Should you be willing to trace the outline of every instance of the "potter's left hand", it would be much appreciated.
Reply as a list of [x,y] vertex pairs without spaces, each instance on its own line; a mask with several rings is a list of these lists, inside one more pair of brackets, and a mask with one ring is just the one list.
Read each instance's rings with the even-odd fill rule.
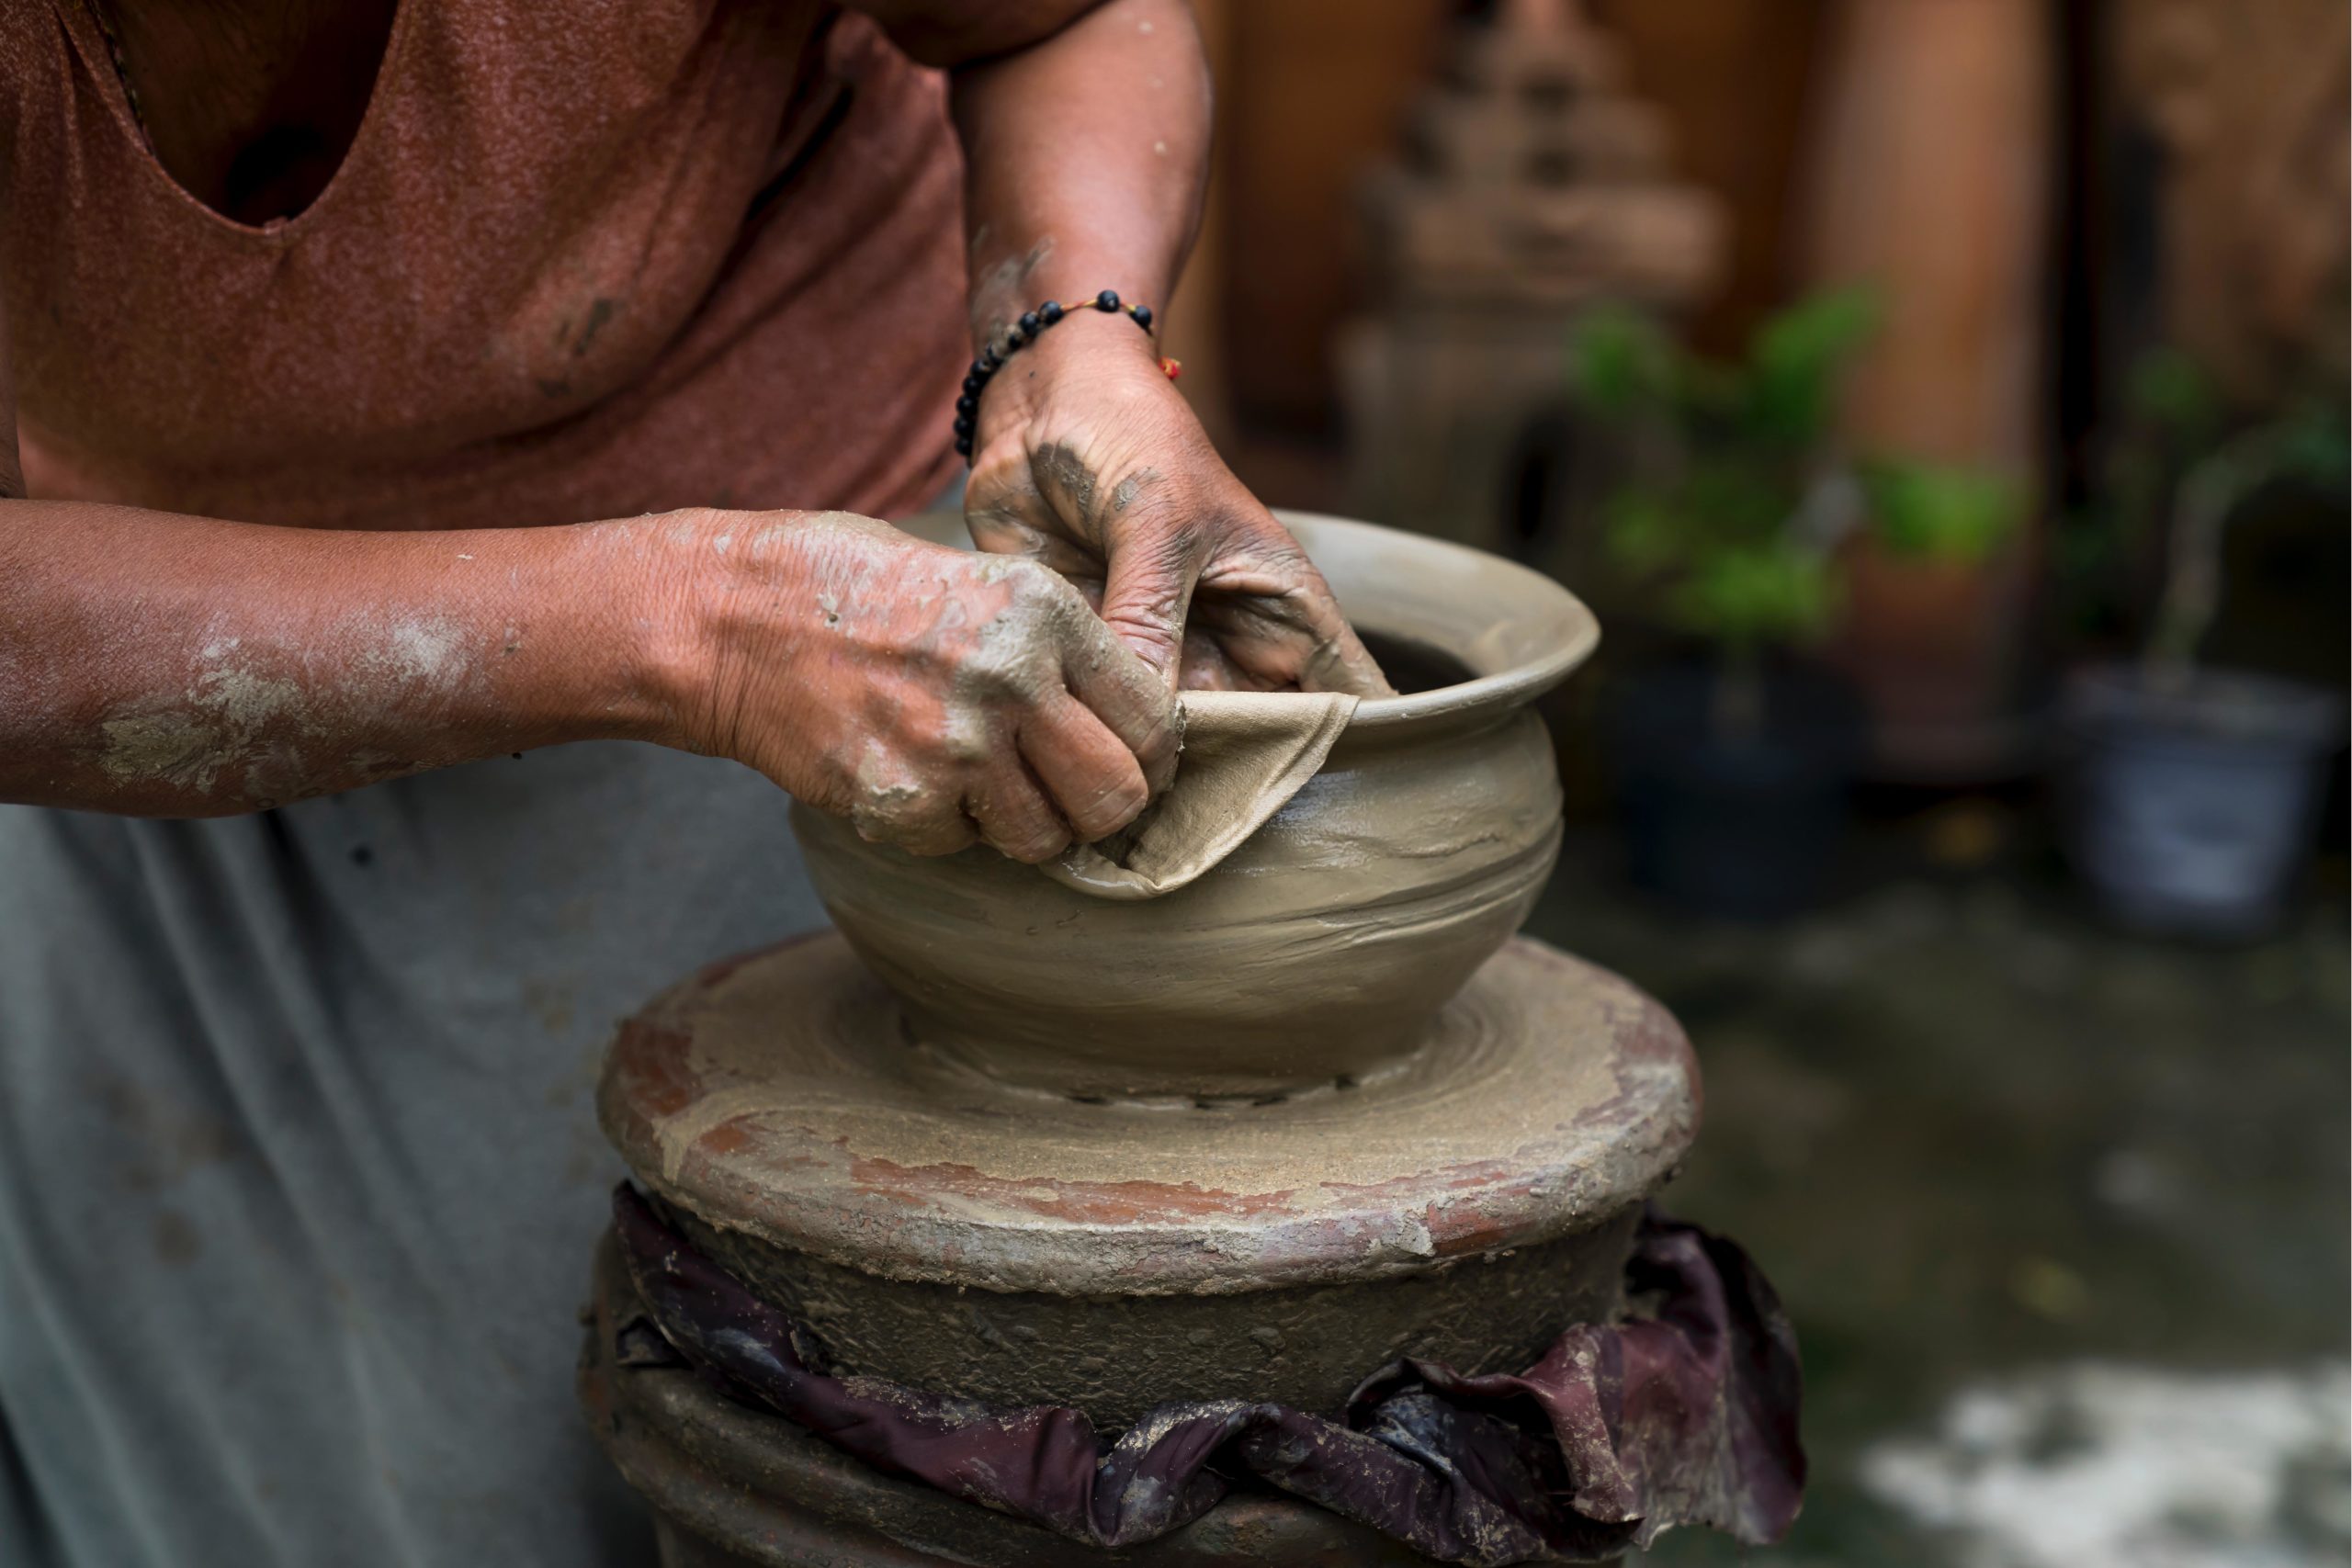
[[1113,631],[1171,682],[1193,688],[1295,689],[1386,695],[1390,688],[1297,541],[1224,465],[1189,406],[1159,367],[1152,341],[1124,316],[1078,310],[1013,355],[985,389],[979,408],[974,468],[966,501],[967,522],[980,549],[1037,558],[1086,591]]

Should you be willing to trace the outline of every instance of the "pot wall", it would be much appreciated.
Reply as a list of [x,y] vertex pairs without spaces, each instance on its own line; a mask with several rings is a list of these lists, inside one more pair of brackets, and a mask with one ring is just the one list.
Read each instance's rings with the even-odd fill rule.
[[1220,865],[1189,886],[1151,900],[1113,903],[1063,886],[983,847],[929,860],[865,842],[843,822],[796,807],[793,822],[828,912],[867,965],[902,998],[916,1034],[999,1079],[1076,1096],[1254,1097],[1370,1074],[1409,1053],[1426,1021],[1521,925],[1559,851],[1560,793],[1549,735],[1538,716],[1523,708],[1435,742],[1352,737],[1288,805]]

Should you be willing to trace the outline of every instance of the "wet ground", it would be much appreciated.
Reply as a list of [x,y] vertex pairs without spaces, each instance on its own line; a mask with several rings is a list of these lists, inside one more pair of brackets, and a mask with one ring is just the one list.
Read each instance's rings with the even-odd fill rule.
[[1577,834],[1531,931],[1629,976],[1673,1007],[1694,1039],[1706,1075],[1706,1128],[1668,1207],[1742,1240],[1777,1282],[1804,1341],[1814,1478],[1805,1516],[1786,1545],[1750,1553],[1692,1531],[1658,1542],[1647,1568],[1741,1562],[1791,1568],[2312,1568],[2346,1562],[2346,1269],[2352,1269],[2352,1170],[2347,1170],[2347,936],[2338,875],[2272,941],[2230,951],[2145,942],[2106,931],[2041,857],[1998,850],[2013,824],[1992,809],[1956,836],[1950,818],[1877,821],[1862,833],[1863,872],[1822,912],[1771,929],[1711,926],[1623,892],[1605,829]]

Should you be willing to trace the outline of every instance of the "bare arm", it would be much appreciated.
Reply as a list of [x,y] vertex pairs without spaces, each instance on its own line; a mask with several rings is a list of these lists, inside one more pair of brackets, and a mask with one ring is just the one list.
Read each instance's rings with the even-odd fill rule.
[[[1038,45],[957,71],[951,103],[967,154],[967,191],[975,344],[999,335],[1024,310],[1048,297],[1074,304],[1108,288],[1129,300],[1164,308],[1197,232],[1205,186],[1211,129],[1211,85],[1196,25],[1185,0],[1114,0],[1092,6]],[[1069,323],[1074,336],[1097,333],[1125,348],[1147,341],[1129,322],[1102,316]]]
[[952,107],[967,156],[967,194],[976,347],[1044,298],[1073,302],[1112,287],[1136,301],[1165,304],[1199,224],[1209,152],[1211,86],[1197,27],[1186,0],[854,0],[918,60],[952,70]]
[[660,659],[626,604],[595,584],[643,577],[657,529],[644,525],[406,535],[307,533],[101,505],[17,500],[0,503],[0,799],[148,815],[202,816],[242,812],[438,766],[578,739],[661,739],[677,727],[656,674]]
[[[1386,685],[1296,542],[1227,469],[1180,394],[1160,371],[1154,342],[1125,316],[1079,309],[1013,355],[982,392],[967,520],[982,548],[1040,558],[1097,594],[1105,622],[1171,682],[1385,691]],[[1072,307],[1105,289],[1163,311],[1199,222],[1210,145],[1211,90],[1204,52],[1186,0],[862,0],[917,57],[954,67],[953,110],[966,153],[972,317],[976,346],[999,337],[1020,314],[1049,298]]]
[[878,838],[940,852],[983,838],[1028,860],[1057,853],[1074,830],[1097,838],[1130,818],[1173,761],[1173,717],[1148,669],[1116,646],[1071,589],[1040,567],[939,550],[869,520],[835,513],[685,512],[565,527],[391,534],[305,531],[24,496],[0,340],[0,800],[149,815],[209,816],[251,810],[425,769],[572,740],[625,737],[734,757]]
[[580,593],[596,558],[628,551],[632,529],[559,529],[535,533],[364,535],[258,527],[126,508],[24,498],[4,326],[0,321],[0,799],[141,814],[202,816],[250,809],[437,765],[591,735],[655,734],[662,716],[648,670],[634,667],[639,642],[610,623],[626,614],[608,596]]

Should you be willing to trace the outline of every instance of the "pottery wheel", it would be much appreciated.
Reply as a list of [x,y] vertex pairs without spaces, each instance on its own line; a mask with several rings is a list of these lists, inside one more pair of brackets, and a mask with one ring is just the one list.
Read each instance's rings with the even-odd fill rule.
[[1329,1413],[1363,1375],[1401,1355],[1423,1356],[1471,1371],[1521,1371],[1571,1322],[1606,1320],[1623,1308],[1620,1272],[1640,1201],[1668,1176],[1697,1130],[1697,1081],[1687,1042],[1666,1011],[1621,979],[1531,941],[1510,942],[1438,1017],[1419,1052],[1375,1080],[1332,1083],[1257,1104],[1108,1103],[1004,1086],[915,1039],[893,997],[830,931],[706,969],[623,1025],[606,1065],[599,1102],[606,1134],[699,1247],[816,1334],[838,1369],[998,1402],[1070,1404],[1115,1427],[1171,1398],[1272,1399]]
[[1413,1273],[1438,1262],[1542,1242],[1593,1224],[1660,1184],[1697,1130],[1696,1073],[1685,1038],[1666,1010],[1621,979],[1530,940],[1510,942],[1440,1015],[1420,1052],[1376,1082],[1339,1083],[1269,1102],[1200,1108],[1089,1102],[998,1085],[928,1050],[910,1034],[893,998],[830,931],[706,969],[622,1026],[606,1067],[599,1104],[605,1131],[651,1191],[718,1227],[871,1275],[996,1291],[1083,1295],[1215,1293]]
[[604,1131],[693,1244],[805,1327],[833,1370],[1008,1405],[1070,1404],[1113,1433],[1170,1401],[1268,1401],[1336,1416],[1364,1374],[1408,1356],[1476,1373],[1524,1371],[1571,1323],[1616,1320],[1638,1206],[1670,1174],[1698,1130],[1697,1068],[1675,1020],[1623,980],[1529,940],[1504,945],[1433,1021],[1418,1051],[1372,1079],[1334,1081],[1257,1102],[1113,1102],[1003,1085],[917,1039],[895,996],[830,931],[707,967],[621,1025],[599,1089]]

